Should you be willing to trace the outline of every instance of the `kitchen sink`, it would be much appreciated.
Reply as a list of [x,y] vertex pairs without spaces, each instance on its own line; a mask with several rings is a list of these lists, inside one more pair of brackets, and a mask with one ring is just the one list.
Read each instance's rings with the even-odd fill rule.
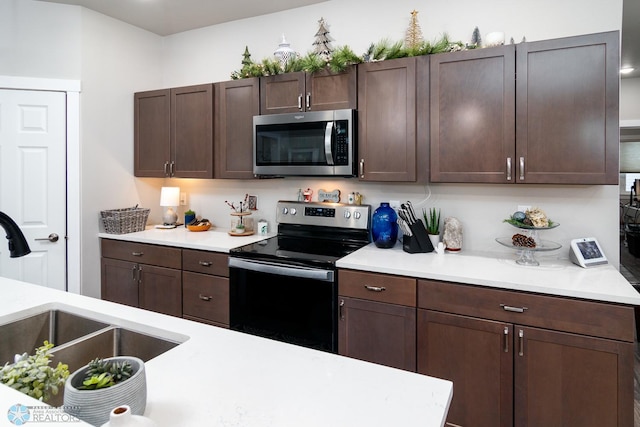
[[113,326],[85,336],[71,343],[53,348],[52,353],[56,360],[68,364],[70,372],[77,370],[96,358],[105,358],[124,355],[138,357],[145,362],[173,348],[180,343],[120,327]]
[[[54,344],[51,353],[53,357],[53,367],[59,362],[67,364],[70,372],[74,372],[96,358],[105,358],[117,356],[136,356],[145,362],[183,343],[188,337],[172,339],[161,337],[162,331],[155,334],[142,332],[108,322],[93,319],[91,315],[80,315],[58,309],[50,309],[34,314],[28,315],[19,319],[0,325],[0,367],[7,363],[13,363],[15,354],[34,354],[36,349],[46,340]],[[64,388],[61,388],[60,393],[52,397],[47,403],[54,406],[62,405]]]
[[6,362],[13,363],[15,354],[33,354],[36,348],[42,346],[45,339],[56,346],[64,344],[91,333],[106,328],[108,324],[60,310],[48,310],[0,326],[0,366]]

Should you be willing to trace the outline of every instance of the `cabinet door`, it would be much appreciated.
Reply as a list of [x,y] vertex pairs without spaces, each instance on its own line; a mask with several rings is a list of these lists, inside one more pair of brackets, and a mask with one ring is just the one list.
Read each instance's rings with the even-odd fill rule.
[[[417,324],[417,372],[453,381],[453,397],[447,419],[452,425],[482,427],[513,426],[513,326],[510,324],[419,309]],[[533,425],[561,425],[559,424],[529,424]]]
[[431,91],[430,95],[431,115],[431,182],[470,182],[501,183],[514,182],[515,122],[515,49],[513,45],[436,55],[431,58]]
[[357,105],[357,70],[356,66],[352,66],[340,73],[334,73],[327,69],[312,73],[307,73],[306,77],[305,110],[310,111],[346,109],[356,109]]
[[171,89],[171,145],[172,153],[171,176],[186,178],[213,178],[213,84],[200,85]]
[[634,343],[622,342],[539,329],[516,326],[515,333],[519,336],[521,330],[523,337],[516,343],[515,366],[515,426],[572,426],[591,427],[622,426],[630,427],[634,425],[633,369]]
[[215,89],[215,167],[214,174],[215,178],[247,179],[253,178],[253,115],[260,115],[259,78],[248,78],[239,80],[217,83]]
[[108,258],[101,258],[101,299],[115,302],[135,307],[138,307],[138,272],[136,263]]
[[619,148],[619,73],[619,32],[611,32],[521,44],[517,45],[517,149],[516,158],[524,163],[524,171],[518,173],[518,182],[572,184],[618,184]]
[[170,89],[134,93],[134,175],[140,177],[165,177],[169,172],[169,165],[171,157],[170,144],[171,135],[170,128]]
[[338,344],[339,354],[371,362],[415,372],[416,366],[416,308],[343,297],[339,297],[340,313]]
[[181,271],[179,270],[140,264],[139,267],[139,307],[150,310],[178,317],[182,317],[182,292]]
[[[366,63],[358,65],[358,151],[360,159],[359,179],[367,181],[416,182],[417,172],[416,95],[417,58],[413,57],[370,63]],[[421,57],[420,61],[428,61],[428,57]],[[428,70],[426,66],[424,72],[428,79]],[[424,164],[423,168],[427,170],[428,166]]]
[[305,72],[294,72],[260,78],[260,97],[261,101],[260,108],[260,114],[294,113],[304,110],[305,76]]
[[229,327],[229,279],[224,277],[215,276],[184,271],[183,274],[183,313],[186,318],[195,318],[200,319],[225,326]]

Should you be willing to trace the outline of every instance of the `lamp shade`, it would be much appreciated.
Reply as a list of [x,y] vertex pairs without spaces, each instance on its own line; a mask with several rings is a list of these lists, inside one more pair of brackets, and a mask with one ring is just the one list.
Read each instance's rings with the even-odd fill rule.
[[161,195],[160,206],[167,207],[175,207],[179,206],[180,191],[180,187],[162,187],[161,191]]

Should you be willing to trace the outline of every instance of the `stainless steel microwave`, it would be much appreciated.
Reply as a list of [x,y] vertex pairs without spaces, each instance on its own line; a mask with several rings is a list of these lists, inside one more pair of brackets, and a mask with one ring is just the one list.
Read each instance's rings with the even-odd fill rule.
[[262,115],[253,117],[254,130],[253,139],[253,171],[256,176],[336,176],[353,177],[356,173],[355,109],[305,112],[286,114]]

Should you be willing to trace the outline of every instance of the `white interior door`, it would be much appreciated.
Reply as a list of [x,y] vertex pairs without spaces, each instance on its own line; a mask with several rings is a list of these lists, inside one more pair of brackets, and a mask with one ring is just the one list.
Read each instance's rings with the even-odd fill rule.
[[7,277],[66,291],[66,94],[62,92],[4,90],[0,91],[0,210],[10,216],[24,233],[32,253],[22,258],[10,258],[6,240],[0,237],[0,276]]

